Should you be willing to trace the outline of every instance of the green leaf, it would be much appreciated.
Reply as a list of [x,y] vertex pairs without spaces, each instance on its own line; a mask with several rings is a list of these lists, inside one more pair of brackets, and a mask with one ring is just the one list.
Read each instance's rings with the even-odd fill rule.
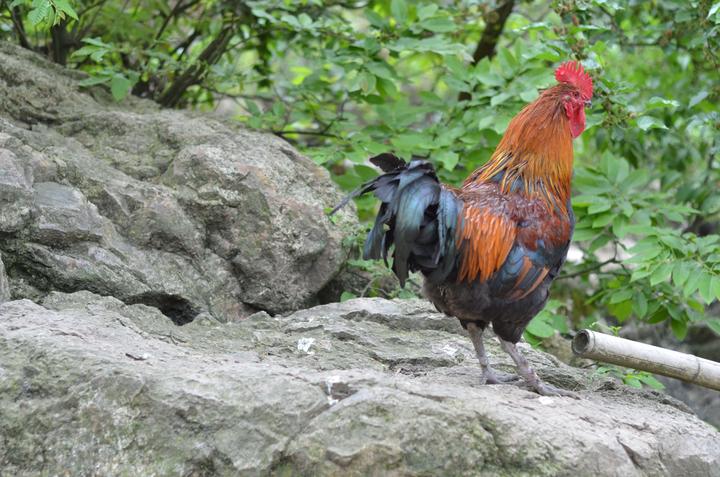
[[686,337],[688,328],[687,326],[687,322],[681,320],[671,319],[671,328],[676,338],[681,341]]
[[96,77],[92,76],[81,80],[78,84],[83,87],[87,87],[105,83],[109,82],[111,78],[107,76],[100,76]]
[[632,300],[627,300],[622,302],[608,305],[608,308],[611,314],[615,316],[621,323],[627,319],[632,314],[633,306]]
[[132,81],[127,78],[121,74],[118,73],[112,77],[111,84],[111,92],[113,97],[116,101],[120,101],[125,98],[128,94],[130,90],[133,85]]
[[580,206],[588,206],[594,204],[605,204],[609,202],[609,200],[606,196],[597,195],[581,194],[583,195],[578,195],[572,198],[573,205]]
[[353,168],[355,173],[360,177],[363,182],[365,182],[374,179],[378,174],[377,170],[371,167],[361,164],[356,164]]
[[597,236],[599,232],[594,229],[576,229],[573,234],[573,241],[585,241],[593,239]]
[[716,276],[712,276],[711,281],[711,285],[710,285],[712,297],[715,299],[720,300],[720,277]]
[[612,228],[613,233],[619,238],[624,238],[627,234],[627,227],[629,224],[629,220],[624,216],[618,216],[613,219]]
[[704,99],[708,97],[710,93],[709,92],[705,90],[701,90],[691,98],[688,104],[688,107],[691,108],[703,101]]
[[720,11],[720,2],[716,2],[718,3],[713,4],[709,10],[707,17],[709,19],[719,11]]
[[673,282],[675,286],[679,288],[683,286],[686,282],[690,274],[690,265],[686,262],[681,262],[674,265],[672,275]]
[[648,307],[648,303],[644,293],[640,292],[634,294],[633,301],[633,310],[636,316],[641,319],[645,317],[647,313]]
[[615,216],[611,213],[606,213],[601,215],[592,222],[592,227],[595,228],[602,228],[611,223],[614,217]]
[[650,275],[653,271],[649,269],[638,269],[634,271],[633,270],[630,281],[631,283],[646,277]]
[[[649,260],[654,258],[658,256],[662,251],[662,247],[655,242],[640,242],[630,249],[630,252],[633,253],[632,262],[640,262]],[[632,231],[632,227],[628,227],[628,230]]]
[[555,329],[544,321],[543,315],[538,315],[527,325],[526,331],[530,333],[535,336],[542,338],[547,338],[553,336],[555,333]]
[[699,293],[703,300],[706,304],[710,304],[714,300],[714,296],[712,286],[712,282],[713,276],[705,272],[703,272],[700,280],[698,286]]
[[437,33],[446,33],[455,31],[458,27],[452,19],[448,17],[434,17],[421,21],[419,25],[426,30]]
[[647,321],[650,324],[656,324],[665,321],[670,318],[669,314],[666,312],[668,311],[663,308],[659,308],[656,313],[651,316]]
[[366,95],[370,94],[375,91],[376,83],[376,76],[372,74],[365,72],[361,72],[359,76],[359,86],[363,93]]
[[665,99],[657,96],[652,96],[646,104],[646,109],[665,108],[675,108],[679,106],[679,101]]
[[342,302],[352,299],[357,298],[357,297],[354,293],[347,291],[343,291],[341,295],[340,300]]
[[391,0],[391,14],[399,24],[404,24],[407,22],[408,12],[408,8],[405,0]]
[[430,3],[431,4],[426,4],[418,7],[417,12],[418,17],[420,20],[424,20],[433,16],[438,9],[438,5]]
[[720,319],[716,318],[707,321],[707,324],[710,329],[719,336],[720,336]]
[[702,276],[699,270],[693,270],[689,276],[683,288],[683,294],[686,296],[690,296],[698,290],[700,280],[701,280]]
[[667,281],[670,277],[673,270],[673,264],[669,263],[663,263],[654,270],[650,277],[650,283],[653,287],[659,283]]
[[637,119],[637,124],[640,129],[644,131],[655,128],[664,129],[668,129],[659,119],[649,116],[642,116]]
[[377,62],[370,62],[364,66],[374,75],[378,77],[390,80],[395,79],[396,75],[391,66],[385,63]]
[[47,20],[51,13],[51,6],[49,0],[42,0],[37,6],[28,13],[27,17],[30,24],[34,27]]
[[587,210],[588,210],[588,214],[594,215],[611,209],[612,205],[608,202],[604,202],[606,203],[598,203],[590,205]]
[[298,21],[300,25],[301,26],[306,29],[311,28],[313,24],[312,18],[308,15],[305,13],[301,13],[298,17]]
[[642,383],[647,385],[653,389],[658,390],[664,390],[665,386],[653,376],[649,374],[642,374],[638,375],[638,379],[643,382]]
[[438,162],[442,164],[443,168],[449,171],[454,170],[459,161],[459,154],[455,152],[451,151],[442,151],[434,157]]
[[[525,102],[529,103],[535,100],[539,96],[538,91],[537,89],[533,88],[528,90],[524,91],[519,94],[520,99],[524,101]],[[590,126],[586,126],[586,128],[588,127]]]
[[69,16],[75,20],[79,20],[78,16],[76,12],[67,0],[53,0],[56,9],[60,11]]
[[368,8],[364,8],[364,14],[369,23],[373,26],[379,29],[385,29],[388,25],[386,19],[382,16],[373,10]]
[[506,115],[498,115],[495,119],[492,129],[499,134],[504,133],[509,123],[512,118]]
[[627,300],[632,297],[634,293],[632,289],[628,288],[624,288],[622,289],[618,289],[618,291],[612,294],[610,298],[609,303],[614,304],[622,302]]
[[504,102],[512,96],[509,93],[503,92],[492,97],[490,102],[491,106],[495,107],[496,106],[503,103]]
[[475,76],[478,81],[483,84],[490,87],[497,86],[501,86],[505,85],[505,80],[498,74],[491,70],[491,64],[488,58],[483,58],[475,67]]
[[112,45],[104,42],[99,38],[85,38],[81,41],[86,44],[104,48],[111,49]]

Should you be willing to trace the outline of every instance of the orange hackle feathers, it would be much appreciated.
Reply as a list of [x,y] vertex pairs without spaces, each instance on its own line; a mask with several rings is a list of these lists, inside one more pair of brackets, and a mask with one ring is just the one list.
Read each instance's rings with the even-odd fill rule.
[[578,62],[568,61],[556,69],[555,74],[556,80],[560,83],[566,83],[575,86],[580,92],[584,100],[590,100],[593,93],[593,83],[591,78],[584,70],[583,66]]
[[[572,137],[568,118],[563,103],[572,94],[579,94],[582,99],[589,100],[592,95],[593,82],[578,62],[565,62],[554,73],[559,84],[542,92],[538,99],[524,108],[513,118],[490,160],[468,177],[463,185],[464,190],[475,190],[492,185],[508,197],[517,193],[544,203],[550,217],[559,214],[566,218],[568,214],[567,205],[570,199],[573,158]],[[504,214],[494,213],[492,206],[479,206],[468,202],[465,209],[461,238],[465,245],[459,280],[486,280],[502,266],[516,238],[534,247],[535,240],[528,238],[535,233],[527,229],[520,232],[512,222],[504,218]],[[558,235],[558,242],[566,239],[567,227],[559,227],[558,233],[550,232],[551,236]],[[533,291],[547,274],[546,269],[529,288]],[[565,220],[551,220],[547,223],[565,224]]]
[[461,262],[458,279],[462,281],[486,280],[502,266],[515,241],[516,229],[514,225],[503,216],[491,213],[493,209],[474,207],[472,203],[467,203],[462,214],[463,220],[463,225],[461,229],[461,240],[465,243],[464,258]]
[[505,172],[499,186],[504,193],[509,193],[516,179],[522,180],[524,194],[536,196],[551,206],[564,210],[569,197],[573,158],[572,138],[569,131],[568,120],[558,96],[565,94],[565,85],[561,84],[547,90],[534,102],[528,105],[512,120],[489,162],[470,175],[464,183],[464,187],[491,181],[498,173]]

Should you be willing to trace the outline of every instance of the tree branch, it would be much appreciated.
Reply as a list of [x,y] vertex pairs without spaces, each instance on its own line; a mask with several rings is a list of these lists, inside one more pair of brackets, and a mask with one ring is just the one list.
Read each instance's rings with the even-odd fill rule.
[[[19,44],[24,48],[28,49],[32,49],[32,48],[27,38],[22,19],[22,17],[19,11],[19,7],[15,6],[10,10],[12,22],[13,22],[14,29],[17,35]],[[5,4],[5,1],[2,3]]]
[[64,66],[67,62],[68,53],[73,46],[76,46],[76,40],[67,32],[67,18],[56,25],[53,25],[50,30],[51,41],[50,50],[52,59],[54,62]]
[[[503,30],[506,22],[511,13],[516,0],[505,0],[499,4],[496,8],[487,13],[484,18],[486,26],[473,54],[473,66],[485,58],[492,58],[496,53],[496,47]],[[459,101],[470,100],[471,96],[470,92],[460,92],[458,99]]]
[[235,31],[235,19],[230,19],[225,25],[216,38],[202,51],[197,60],[181,73],[158,99],[158,102],[165,107],[172,107],[176,106],[184,92],[191,86],[200,82],[207,73],[209,67],[218,61],[225,52],[230,41]]
[[[82,29],[78,29],[74,34],[76,41],[81,42],[84,37],[91,31],[94,24],[103,8],[102,8],[105,3],[107,3],[107,0],[101,0],[87,7],[79,16],[83,20],[85,13],[89,12],[92,8],[96,8],[96,9],[89,21],[84,25]],[[76,26],[80,24],[79,22]]]
[[590,272],[598,270],[604,266],[613,263],[618,263],[616,257],[607,260],[586,268],[573,273],[566,274],[562,274],[556,278],[557,280],[573,278],[579,276],[583,275]]
[[196,5],[201,0],[191,0],[188,4],[183,4],[181,0],[179,0],[169,14],[165,18],[161,26],[157,32],[155,36],[155,41],[159,40],[172,20],[173,18],[177,17],[184,12],[190,8]]

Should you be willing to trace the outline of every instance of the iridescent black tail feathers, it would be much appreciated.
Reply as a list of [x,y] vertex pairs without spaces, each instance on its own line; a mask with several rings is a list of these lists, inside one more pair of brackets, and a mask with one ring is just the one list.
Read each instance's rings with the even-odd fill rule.
[[366,240],[364,251],[364,259],[383,259],[386,263],[390,248],[394,246],[392,269],[403,287],[410,271],[420,271],[433,283],[441,282],[454,272],[459,253],[456,241],[462,204],[453,191],[440,183],[431,163],[421,160],[414,160],[408,163],[390,153],[384,153],[369,160],[386,173],[368,182],[347,196],[331,213],[346,205],[353,198],[372,191],[381,202],[380,208],[373,227]]

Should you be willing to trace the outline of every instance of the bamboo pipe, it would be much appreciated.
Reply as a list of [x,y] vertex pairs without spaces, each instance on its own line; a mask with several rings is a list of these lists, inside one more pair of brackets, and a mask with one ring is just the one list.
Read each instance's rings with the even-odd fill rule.
[[720,363],[687,354],[584,329],[578,332],[572,343],[573,352],[579,356],[630,368],[662,375],[674,378],[720,391]]

